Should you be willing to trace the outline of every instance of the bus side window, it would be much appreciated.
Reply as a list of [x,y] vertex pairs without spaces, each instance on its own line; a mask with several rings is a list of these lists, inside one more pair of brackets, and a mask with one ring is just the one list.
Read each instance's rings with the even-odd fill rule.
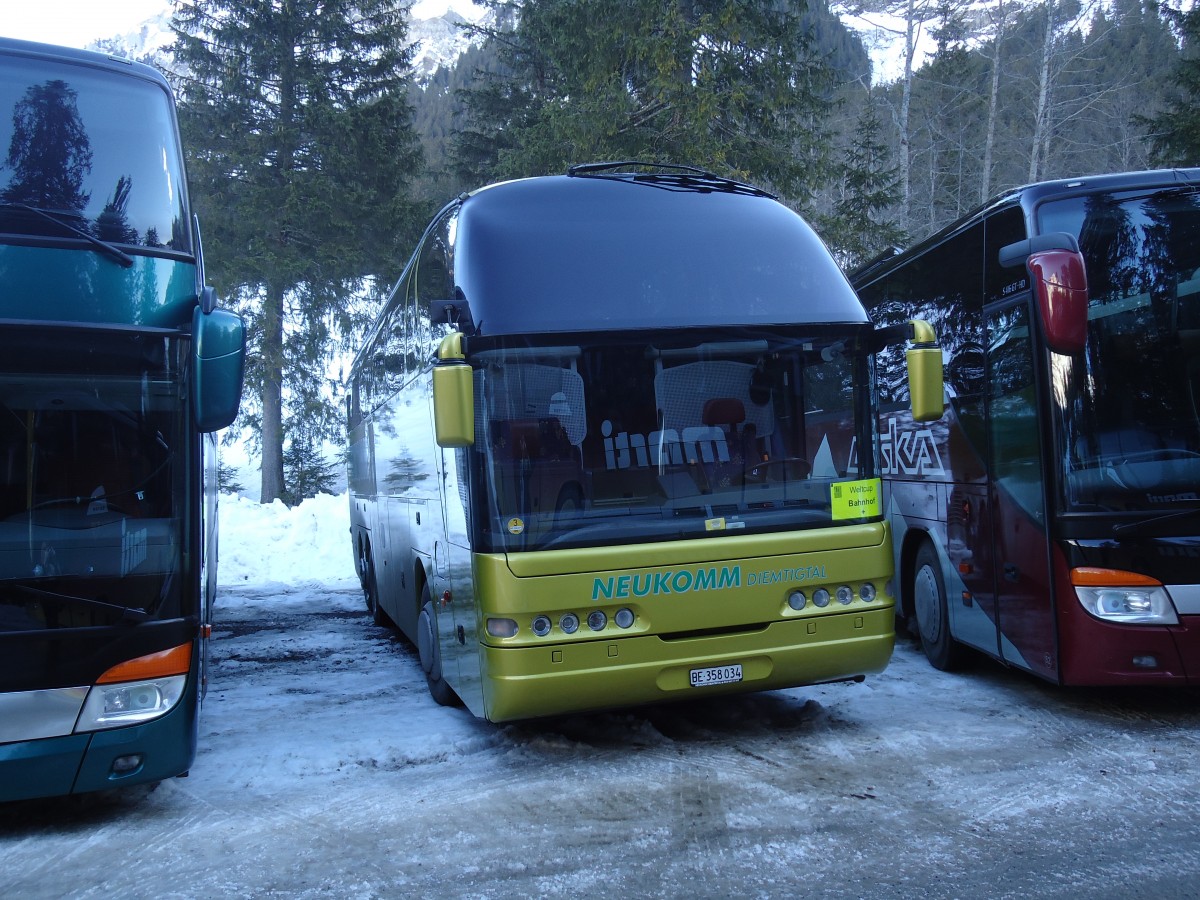
[[431,229],[419,251],[417,259],[410,310],[416,358],[413,362],[420,368],[430,365],[442,338],[453,329],[445,322],[432,322],[432,302],[439,300],[446,300],[455,298],[455,285],[453,265],[453,241],[457,212],[456,207]]

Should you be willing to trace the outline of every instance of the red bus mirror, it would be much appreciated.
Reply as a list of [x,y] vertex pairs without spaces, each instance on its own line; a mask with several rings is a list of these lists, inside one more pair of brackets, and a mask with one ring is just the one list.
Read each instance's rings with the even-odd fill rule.
[[1044,336],[1050,349],[1059,353],[1074,354],[1084,350],[1087,333],[1088,294],[1086,276],[1082,254],[1077,251],[1054,250],[1031,255],[1028,260],[1028,267],[1033,279]]
[[1084,260],[1073,235],[1066,233],[1049,233],[1011,244],[1000,249],[999,262],[1008,268],[1025,263],[1031,278],[1043,333],[1048,347],[1055,352],[1073,354],[1084,350],[1087,330],[1088,292]]

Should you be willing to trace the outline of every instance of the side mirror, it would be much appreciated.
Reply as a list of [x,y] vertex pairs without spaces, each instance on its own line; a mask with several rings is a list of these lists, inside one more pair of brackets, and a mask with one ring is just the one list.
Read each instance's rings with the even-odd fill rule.
[[438,359],[432,374],[433,382],[434,416],[436,442],[441,448],[452,448],[471,446],[474,441],[473,373],[461,348],[462,338],[461,333],[454,333],[443,339],[438,351]]
[[913,421],[936,421],[942,417],[944,410],[944,379],[942,350],[937,345],[933,327],[923,320],[912,320],[912,347],[906,351],[907,371]]
[[207,313],[199,306],[193,311],[192,326],[193,358],[192,397],[195,422],[199,432],[213,432],[227,427],[236,419],[239,409],[244,376],[245,354],[245,327],[241,317],[226,310],[214,309]]
[[1050,233],[1008,245],[1000,250],[1000,263],[1005,266],[1026,265],[1034,288],[1042,330],[1047,346],[1053,351],[1065,354],[1080,353],[1085,347],[1087,332],[1088,291],[1084,261],[1074,237],[1068,233]]

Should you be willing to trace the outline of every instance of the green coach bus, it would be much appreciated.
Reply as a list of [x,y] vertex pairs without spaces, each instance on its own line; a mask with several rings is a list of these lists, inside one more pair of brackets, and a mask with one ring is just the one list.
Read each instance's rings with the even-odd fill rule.
[[885,668],[894,642],[891,543],[881,504],[873,377],[873,355],[886,344],[910,340],[913,414],[922,419],[942,415],[941,357],[924,322],[877,331],[822,242],[797,214],[760,189],[689,167],[599,163],[548,176],[493,185],[453,200],[433,219],[354,362],[349,381],[349,481],[353,551],[374,620],[393,623],[416,644],[432,697],[497,721],[858,678]]
[[233,421],[240,401],[245,333],[240,317],[214,307],[214,293],[205,286],[198,228],[191,214],[173,100],[165,79],[152,68],[88,52],[0,39],[0,801],[81,793],[161,780],[184,773],[193,762],[215,579],[216,549],[215,432]]

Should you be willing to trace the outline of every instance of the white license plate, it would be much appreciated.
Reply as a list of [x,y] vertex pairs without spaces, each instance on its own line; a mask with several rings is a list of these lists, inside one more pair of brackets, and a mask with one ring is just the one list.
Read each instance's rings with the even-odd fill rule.
[[743,680],[743,673],[741,664],[739,664],[697,669],[690,670],[690,684],[694,687],[702,687],[712,685],[735,683]]

